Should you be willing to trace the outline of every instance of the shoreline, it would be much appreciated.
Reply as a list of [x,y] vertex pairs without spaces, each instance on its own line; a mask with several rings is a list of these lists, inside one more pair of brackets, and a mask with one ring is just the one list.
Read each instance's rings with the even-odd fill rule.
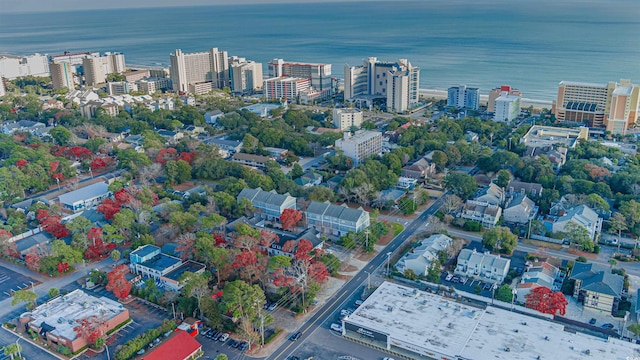
[[[552,100],[531,99],[527,98],[521,98],[521,108],[525,108],[530,106],[541,109],[546,108],[550,109],[552,105]],[[447,99],[448,93],[446,90],[424,88],[420,88],[419,91],[420,95],[423,95],[429,97],[433,97],[439,100]],[[488,94],[480,94],[480,102],[486,104],[488,101]]]

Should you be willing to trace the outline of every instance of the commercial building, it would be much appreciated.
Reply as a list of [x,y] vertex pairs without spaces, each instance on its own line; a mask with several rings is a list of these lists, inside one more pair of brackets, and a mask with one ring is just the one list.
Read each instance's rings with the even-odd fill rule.
[[137,91],[137,87],[135,83],[131,83],[124,81],[120,81],[116,82],[107,82],[107,88],[109,95],[122,95],[130,93],[132,91]]
[[182,93],[192,93],[196,94],[205,93],[214,88],[222,88],[230,86],[228,53],[217,48],[212,48],[207,52],[187,53],[183,53],[180,49],[176,49],[174,53],[170,55],[170,73],[173,90]]
[[257,62],[234,56],[232,56],[229,61],[230,67],[230,82],[232,91],[236,93],[249,94],[262,89],[263,83],[262,63]]
[[502,92],[499,97],[495,99],[494,104],[495,109],[494,116],[493,120],[497,122],[510,122],[515,120],[518,116],[520,112],[520,103],[521,97],[516,95],[512,95],[507,92]]
[[274,160],[273,158],[266,156],[243,153],[239,153],[239,152],[232,155],[231,161],[237,162],[244,165],[257,168],[264,169],[268,161]]
[[385,100],[387,111],[392,112],[402,113],[416,106],[419,100],[419,77],[420,71],[419,67],[414,66],[406,59],[400,59],[396,62],[383,62],[374,57],[370,57],[359,66],[344,65],[344,100],[357,102],[363,100],[368,102],[377,98]]
[[129,320],[129,311],[116,301],[103,297],[98,298],[87,294],[79,289],[65,295],[56,297],[48,302],[37,307],[33,310],[22,314],[19,319],[21,325],[25,326],[32,330],[54,349],[61,345],[69,348],[72,352],[76,352],[88,345],[88,339],[78,335],[74,329],[82,319],[95,319],[103,324],[102,329],[105,334]]
[[331,234],[335,236],[341,236],[346,234],[350,231],[358,233],[370,226],[370,218],[369,213],[361,208],[357,209],[352,209],[343,204],[339,206],[326,202],[312,202],[305,211],[305,215],[309,226],[314,228],[318,231],[324,233]]
[[83,59],[87,57],[99,57],[101,53],[97,52],[87,52],[71,53],[67,51],[62,54],[57,55],[53,55],[49,57],[51,63],[59,64],[62,63],[67,63],[73,65],[76,69],[76,73],[79,67],[81,70]]
[[36,53],[36,54],[24,56],[0,55],[0,76],[8,80],[12,80],[19,77],[30,76],[50,76],[49,68],[49,64],[47,56]]
[[354,127],[359,128],[363,121],[363,113],[360,109],[342,108],[335,108],[333,111],[333,122],[335,127],[342,130],[349,130]]
[[168,340],[162,343],[157,347],[145,355],[141,356],[141,360],[194,360],[198,358],[202,355],[202,345],[191,335],[187,332],[182,330],[178,330],[171,335]]
[[510,259],[501,257],[498,255],[494,255],[488,252],[483,253],[468,249],[462,249],[459,254],[457,260],[457,264],[454,273],[457,275],[464,276],[491,283],[497,284],[501,284],[507,275],[510,265]]
[[290,77],[308,79],[311,88],[313,92],[319,92],[323,94],[323,98],[328,98],[334,95],[336,84],[336,80],[331,77],[331,64],[308,63],[300,62],[288,62],[281,59],[274,59],[268,63],[268,73],[270,78],[279,77]]
[[[508,85],[504,85],[497,88],[490,90],[488,97],[487,112],[492,113],[496,112],[495,103],[496,99],[501,96],[502,92],[506,92],[508,95],[517,96],[521,101],[522,93],[520,90],[515,89]],[[520,110],[520,101],[518,104],[518,113]]]
[[539,316],[533,316],[492,306],[477,306],[389,282],[383,282],[354,312],[343,320],[343,336],[351,340],[389,352],[393,358],[409,358],[419,360],[448,359],[455,360],[536,359],[572,359],[595,358],[623,360],[637,355],[638,345],[613,338],[605,339],[565,329],[564,325]]
[[171,88],[171,79],[167,78],[159,78],[146,78],[136,81],[135,83],[137,86],[139,91],[141,91],[147,94],[152,94],[158,91],[166,90]]
[[108,188],[109,184],[102,182],[98,182],[79,189],[63,194],[58,197],[60,204],[64,207],[74,212],[78,212],[98,206],[102,200],[112,195]]
[[584,263],[576,262],[572,270],[570,278],[575,281],[573,296],[584,306],[609,312],[616,311],[620,302],[624,284],[624,277],[620,275],[612,273],[609,267],[599,265],[591,263]]
[[285,209],[296,209],[296,198],[291,196],[288,194],[279,194],[274,191],[266,192],[259,187],[255,189],[245,188],[239,193],[237,200],[245,199],[249,200],[257,212],[269,220],[274,220],[278,221]]
[[74,71],[73,65],[67,62],[53,63],[53,62],[49,64],[53,87],[55,89],[65,89],[71,90],[75,89],[75,85],[73,73]]
[[87,56],[82,60],[82,64],[85,80],[85,85],[90,86],[95,86],[106,82],[106,75],[114,73],[123,73],[126,69],[124,55],[120,53],[113,53],[107,52],[102,56]]
[[446,235],[440,234],[435,234],[426,239],[422,240],[419,245],[403,256],[396,264],[397,270],[403,273],[409,269],[419,276],[426,276],[434,260],[438,260],[438,252],[441,251],[447,252],[452,243],[452,239]]
[[275,77],[263,80],[263,90],[266,101],[273,101],[277,100],[290,101],[298,101],[302,96],[302,95],[311,91],[311,82],[309,78],[289,77]]
[[587,127],[573,128],[565,128],[545,126],[537,125],[533,125],[529,130],[519,141],[529,148],[538,148],[553,147],[557,144],[562,144],[568,148],[574,148],[580,139],[588,140],[589,136],[589,130]]
[[147,277],[155,280],[158,287],[177,292],[185,285],[179,281],[181,277],[185,272],[198,273],[203,273],[206,267],[204,264],[190,260],[184,261],[176,257],[162,253],[160,248],[156,246],[147,244],[130,253],[130,268],[132,273]]
[[448,88],[447,106],[452,107],[456,107],[460,109],[467,109],[478,110],[479,106],[480,100],[479,88],[473,87],[468,87],[465,85],[461,85]]
[[335,141],[335,148],[342,150],[345,156],[351,158],[356,166],[367,158],[371,156],[380,154],[382,151],[382,133],[375,131],[359,130],[354,133],[348,132],[344,132],[343,139],[339,139]]
[[638,110],[640,103],[640,87],[623,78],[619,83],[613,82],[606,84],[599,84],[564,81],[559,83],[557,99],[554,103],[552,109],[557,121],[585,124],[589,127],[604,128],[614,134],[626,134],[626,130],[638,122]]

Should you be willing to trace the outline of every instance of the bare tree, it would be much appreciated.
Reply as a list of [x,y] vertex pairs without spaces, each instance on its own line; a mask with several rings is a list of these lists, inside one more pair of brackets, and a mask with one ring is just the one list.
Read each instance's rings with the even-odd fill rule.
[[459,209],[462,204],[462,200],[457,196],[455,195],[447,195],[444,201],[442,206],[446,213],[450,214],[455,212]]

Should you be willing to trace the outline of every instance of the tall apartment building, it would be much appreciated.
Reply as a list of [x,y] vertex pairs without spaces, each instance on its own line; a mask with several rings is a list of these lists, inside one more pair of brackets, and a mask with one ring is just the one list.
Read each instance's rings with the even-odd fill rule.
[[132,91],[137,91],[138,89],[136,83],[131,83],[124,81],[120,81],[116,82],[108,82],[107,87],[109,95],[121,95],[130,93]]
[[89,57],[100,57],[100,52],[88,52],[72,53],[66,52],[62,54],[50,56],[50,62],[57,64],[64,63],[68,63],[75,66],[81,66],[84,58]]
[[465,85],[459,85],[461,86],[450,87],[448,90],[447,106],[454,107],[469,109],[478,110],[479,106],[480,99],[479,88],[472,87],[468,87]]
[[287,77],[276,77],[263,80],[263,90],[266,101],[283,100],[287,101],[288,100],[292,101],[297,100],[304,94],[306,94],[310,91],[311,87],[309,78]]
[[403,112],[417,105],[419,100],[419,75],[420,71],[419,67],[412,66],[410,62],[405,59],[401,59],[396,62],[385,62],[379,61],[374,57],[370,57],[360,66],[353,66],[345,65],[344,72],[344,92],[345,100],[354,100],[360,97],[376,97],[385,99],[387,103],[387,111],[399,112]]
[[36,53],[36,54],[24,56],[0,55],[0,77],[10,80],[20,77],[29,76],[50,76],[49,68],[49,64],[47,56]]
[[629,80],[622,79],[619,83],[613,82],[606,84],[599,84],[563,81],[559,83],[557,100],[553,104],[552,111],[555,115],[557,121],[562,122],[586,123],[590,127],[602,127],[614,134],[625,134],[628,128],[638,122],[638,109],[640,102],[640,86],[632,84]]
[[257,90],[261,90],[263,85],[262,63],[258,63],[254,61],[248,60],[234,56],[232,56],[229,61],[230,67],[230,80],[232,92],[241,93],[251,93]]
[[516,119],[519,114],[520,110],[520,96],[510,94],[510,93],[505,91],[501,93],[501,95],[494,100],[494,121],[499,122],[510,122]]
[[83,59],[83,68],[86,86],[95,86],[106,82],[106,75],[104,67],[104,63],[100,57],[88,57]]
[[342,130],[349,130],[353,127],[359,128],[363,121],[363,113],[360,109],[341,108],[337,108],[333,110],[333,122],[335,127]]
[[[495,100],[500,97],[503,92],[507,92],[510,95],[518,96],[521,100],[522,94],[521,90],[515,89],[508,85],[504,85],[493,89],[489,92],[487,108],[487,112],[491,112],[491,113],[495,112]],[[520,109],[517,110],[520,111]]]
[[349,132],[344,132],[343,139],[339,139],[335,141],[335,148],[342,150],[345,156],[351,158],[356,166],[369,157],[375,155],[382,153],[382,133],[375,131],[358,130],[353,135]]
[[136,81],[135,83],[137,86],[139,91],[143,91],[147,94],[152,94],[158,91],[165,90],[171,88],[171,80],[168,78],[160,78],[154,77],[156,78],[147,78]]
[[6,92],[3,78],[1,76],[0,78],[0,97],[6,95]]
[[217,48],[211,48],[208,52],[184,53],[179,49],[170,55],[170,74],[174,91],[197,94],[210,91],[213,88],[222,88],[230,85],[229,76],[229,70],[228,53]]
[[69,90],[75,89],[74,77],[73,76],[74,69],[73,64],[66,62],[55,63],[53,62],[49,64],[53,87],[55,89],[61,89],[65,88]]
[[290,77],[305,78],[310,80],[310,85],[314,92],[322,92],[326,98],[331,97],[335,91],[335,81],[331,76],[331,64],[306,63],[298,62],[287,62],[282,59],[274,59],[268,63],[268,74],[270,78],[279,77]]

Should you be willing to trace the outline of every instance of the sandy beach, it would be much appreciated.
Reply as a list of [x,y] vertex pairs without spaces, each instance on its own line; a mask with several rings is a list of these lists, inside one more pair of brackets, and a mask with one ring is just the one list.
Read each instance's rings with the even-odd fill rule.
[[[550,109],[552,104],[552,100],[540,100],[536,99],[522,98],[521,103],[521,108],[525,108],[531,106],[539,109],[546,108]],[[447,99],[448,94],[446,90],[430,89],[420,89],[420,94],[427,97],[432,97],[438,99]],[[488,101],[488,94],[481,94],[480,96],[481,104],[486,106]]]

